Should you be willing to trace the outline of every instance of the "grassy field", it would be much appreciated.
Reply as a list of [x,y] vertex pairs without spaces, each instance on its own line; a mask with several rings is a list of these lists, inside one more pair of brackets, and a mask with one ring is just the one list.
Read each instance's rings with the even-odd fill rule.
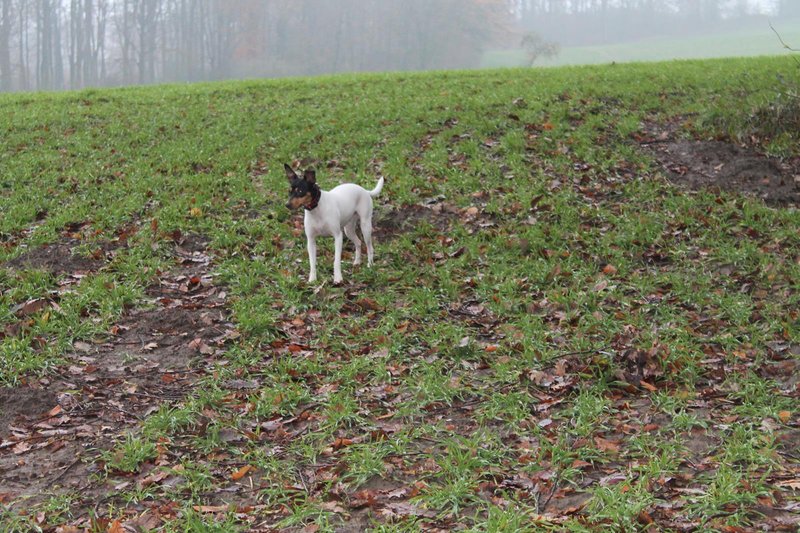
[[[733,193],[684,190],[672,185],[637,140],[652,124],[677,124],[676,138],[724,137],[775,98],[776,72],[796,80],[798,67],[787,57],[551,69],[356,76],[0,96],[0,373],[0,437],[0,522],[4,531],[149,531],[411,531],[641,530],[797,529],[800,481],[797,376],[800,358],[800,213]],[[301,215],[287,211],[283,162],[315,167],[323,189],[350,180],[371,188],[380,174],[388,178],[376,205],[376,266],[351,268],[352,248],[345,247],[344,286],[332,286],[332,241],[320,240],[319,284],[310,287]],[[757,139],[760,149],[790,157],[799,154],[792,132]],[[10,411],[15,398],[36,398],[38,403]]]
[[[536,66],[558,66],[620,62],[645,61],[663,61],[675,59],[692,59],[734,57],[745,57],[780,54],[785,52],[777,36],[765,22],[764,27],[734,31],[711,32],[707,35],[680,38],[670,37],[657,37],[633,42],[608,45],[563,47],[558,56],[550,59],[544,58],[537,61]],[[489,68],[525,66],[526,58],[522,51],[493,51],[486,54],[481,62],[483,66]],[[800,41],[800,19],[775,21],[774,25],[783,39],[789,45],[798,49]]]

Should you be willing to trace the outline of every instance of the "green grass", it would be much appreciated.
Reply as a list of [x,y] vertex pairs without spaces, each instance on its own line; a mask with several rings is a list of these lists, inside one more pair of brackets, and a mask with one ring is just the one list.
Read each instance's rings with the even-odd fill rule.
[[[766,22],[761,28],[710,32],[706,35],[686,37],[657,37],[626,43],[604,45],[563,47],[560,53],[554,58],[544,58],[537,61],[536,66],[557,66],[648,61],[653,62],[680,59],[696,59],[730,57],[770,56],[788,53]],[[514,67],[525,66],[527,60],[524,52],[517,50],[496,50],[485,53],[481,64],[485,68]],[[774,25],[779,31],[782,39],[791,46],[798,47],[796,43],[800,43],[800,20],[790,20],[774,21]]]
[[[797,493],[775,485],[797,466],[797,456],[781,454],[780,438],[797,419],[794,401],[769,374],[769,343],[799,344],[800,213],[729,193],[688,193],[672,186],[629,136],[642,122],[683,117],[682,135],[719,136],[719,116],[733,123],[776,96],[775,74],[797,78],[796,65],[786,57],[546,69],[350,76],[0,96],[0,261],[18,257],[27,247],[64,240],[65,227],[84,224],[76,237],[90,249],[136,227],[111,262],[77,282],[36,270],[0,272],[0,372],[0,383],[11,386],[62,371],[72,359],[74,342],[100,342],[127,308],[146,306],[145,288],[171,265],[169,232],[198,233],[210,238],[217,280],[229,294],[231,319],[241,334],[180,401],[164,402],[95,458],[94,482],[110,491],[102,502],[64,495],[20,512],[0,510],[6,530],[27,531],[43,511],[46,527],[77,522],[93,512],[125,522],[152,508],[163,509],[167,532],[316,526],[326,532],[370,509],[364,525],[378,531],[419,531],[431,526],[486,531],[637,529],[651,519],[667,530],[678,512],[696,528],[755,527],[768,523],[757,506],[797,501]],[[376,221],[395,210],[443,197],[443,211],[376,242],[376,268],[352,268],[346,254],[343,287],[332,287],[332,242],[320,241],[319,286],[308,286],[304,236],[284,205],[287,189],[281,164],[304,158],[314,162],[323,188],[353,180],[371,188],[380,173],[388,180],[376,207]],[[29,315],[23,328],[13,307],[39,297],[58,303]],[[628,382],[638,353],[649,357],[649,388]],[[233,380],[254,380],[254,391],[230,386]],[[138,480],[161,471],[159,482],[141,485]],[[254,467],[241,481],[231,476],[247,465]],[[720,277],[721,265],[734,265],[734,275]],[[782,147],[797,156],[797,137]],[[654,249],[664,257],[658,265],[647,259]]]

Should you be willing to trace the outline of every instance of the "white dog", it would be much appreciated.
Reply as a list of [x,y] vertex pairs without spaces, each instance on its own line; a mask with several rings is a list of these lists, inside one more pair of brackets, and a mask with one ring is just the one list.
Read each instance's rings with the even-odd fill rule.
[[358,219],[367,250],[368,266],[373,266],[372,219],[373,206],[372,198],[378,196],[384,184],[384,177],[380,178],[375,188],[369,191],[355,184],[349,183],[340,185],[329,191],[322,191],[316,183],[316,175],[313,169],[305,170],[303,177],[299,177],[291,167],[285,164],[284,168],[291,187],[287,207],[291,209],[305,208],[304,223],[310,267],[309,283],[316,281],[316,236],[333,236],[335,241],[334,284],[343,282],[341,270],[341,258],[344,234],[355,244],[354,266],[361,263],[361,242],[356,234],[355,227]]

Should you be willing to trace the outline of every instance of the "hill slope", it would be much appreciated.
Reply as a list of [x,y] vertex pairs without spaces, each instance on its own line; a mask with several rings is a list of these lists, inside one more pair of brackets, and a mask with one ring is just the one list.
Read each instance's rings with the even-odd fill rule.
[[[775,101],[775,73],[794,79],[797,66],[784,58],[553,69],[357,76],[1,96],[0,300],[0,518],[5,530],[96,528],[328,531],[409,531],[463,527],[486,531],[657,527],[672,530],[797,527],[798,416],[800,217],[796,208],[797,135],[752,129],[751,109]],[[315,168],[324,189],[349,180],[371,188],[380,174],[387,183],[375,206],[376,266],[352,268],[348,242],[342,287],[331,285],[332,242],[320,240],[319,285],[309,286],[301,215],[287,212],[283,162]],[[728,134],[742,133],[749,146],[731,147]],[[786,155],[770,160],[757,150]]]

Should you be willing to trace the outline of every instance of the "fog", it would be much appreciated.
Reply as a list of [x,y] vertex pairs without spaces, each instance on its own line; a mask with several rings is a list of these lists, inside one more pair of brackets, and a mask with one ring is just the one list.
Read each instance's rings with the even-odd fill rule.
[[93,87],[248,78],[298,76],[346,72],[452,69],[641,60],[717,55],[781,54],[781,44],[770,28],[771,21],[788,42],[800,37],[800,0],[0,0],[0,91],[59,90]]

